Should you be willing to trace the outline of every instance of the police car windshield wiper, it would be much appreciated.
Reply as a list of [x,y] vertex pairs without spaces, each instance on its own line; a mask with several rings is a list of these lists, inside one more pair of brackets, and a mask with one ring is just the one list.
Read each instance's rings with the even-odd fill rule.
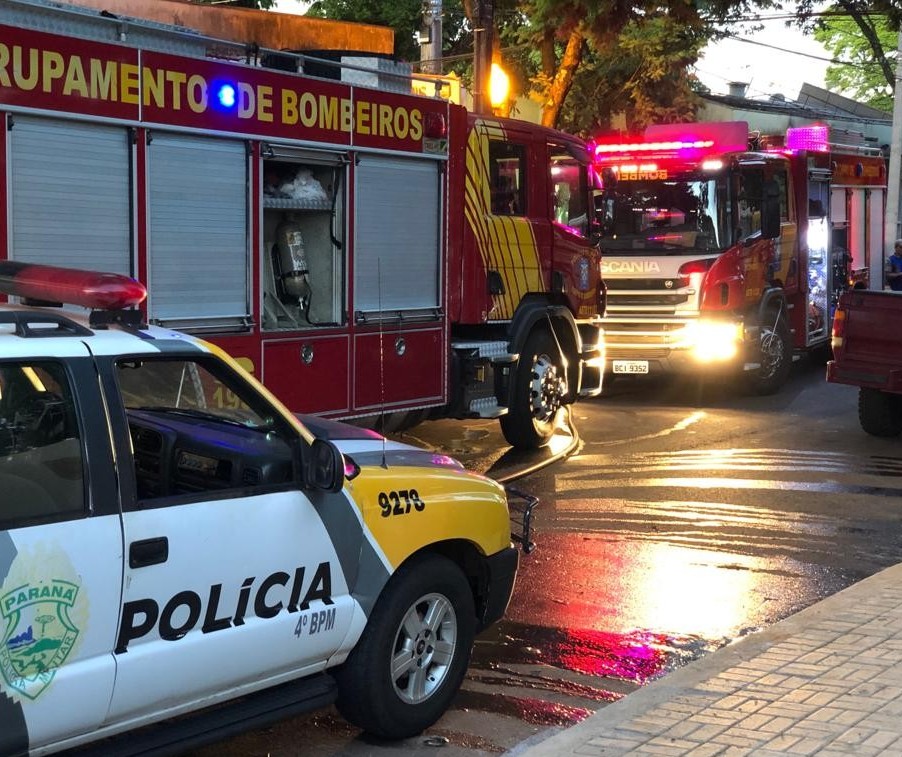
[[143,406],[131,409],[143,411],[174,414],[204,420],[232,425],[247,429],[266,431],[267,427],[253,422],[249,419],[244,421],[231,417],[211,412],[193,408],[175,408],[168,406]]

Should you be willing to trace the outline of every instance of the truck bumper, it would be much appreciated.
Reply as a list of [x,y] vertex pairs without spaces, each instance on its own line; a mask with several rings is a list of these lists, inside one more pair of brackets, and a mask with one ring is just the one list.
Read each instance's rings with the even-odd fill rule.
[[845,384],[860,387],[870,388],[893,393],[902,393],[902,369],[876,370],[874,363],[843,360],[841,365],[832,360],[827,363],[827,378],[828,382]]
[[511,597],[513,591],[519,560],[519,551],[514,546],[485,558],[485,574],[487,578],[484,599],[478,623],[478,630],[482,630],[503,617]]
[[577,389],[577,396],[581,398],[595,397],[601,394],[605,365],[606,348],[603,329],[594,324],[580,324],[579,329],[584,348],[579,356],[579,383]]
[[[745,327],[742,321],[712,322],[701,328],[693,320],[672,330],[659,330],[659,326],[650,321],[640,336],[632,336],[628,330],[620,330],[619,335],[625,343],[619,344],[613,340],[608,346],[606,372],[610,375],[642,375],[687,374],[728,376],[759,368],[758,328]],[[695,333],[689,334],[690,326]]]

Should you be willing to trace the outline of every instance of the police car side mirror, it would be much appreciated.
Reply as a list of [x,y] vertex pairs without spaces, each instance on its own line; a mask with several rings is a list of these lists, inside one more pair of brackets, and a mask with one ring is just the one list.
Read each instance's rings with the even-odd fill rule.
[[334,444],[328,441],[317,438],[313,442],[307,452],[304,469],[304,481],[307,487],[318,490],[330,492],[336,492],[341,491],[345,477],[345,468],[343,455]]

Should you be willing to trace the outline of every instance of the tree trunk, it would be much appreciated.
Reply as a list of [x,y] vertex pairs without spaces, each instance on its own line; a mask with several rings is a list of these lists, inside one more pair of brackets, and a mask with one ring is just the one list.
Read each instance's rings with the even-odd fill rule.
[[548,98],[543,109],[542,118],[542,125],[547,127],[556,128],[563,104],[572,85],[575,73],[581,62],[584,43],[584,37],[580,29],[574,29],[569,36],[563,56],[550,87]]
[[554,30],[548,30],[543,33],[541,44],[541,71],[551,80],[556,72],[557,62],[555,50]]

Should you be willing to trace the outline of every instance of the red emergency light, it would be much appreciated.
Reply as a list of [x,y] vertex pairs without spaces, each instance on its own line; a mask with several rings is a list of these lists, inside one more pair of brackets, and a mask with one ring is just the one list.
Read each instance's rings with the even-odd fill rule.
[[785,146],[788,150],[804,150],[816,152],[829,152],[829,126],[822,124],[816,124],[808,126],[787,128]]
[[424,133],[427,138],[436,139],[443,139],[447,137],[448,133],[447,125],[443,114],[432,112],[427,112],[424,117]]
[[594,148],[597,159],[608,160],[617,155],[641,154],[645,156],[657,155],[688,160],[698,160],[704,157],[730,152],[745,151],[748,146],[748,123],[743,121],[729,122],[708,122],[650,125],[641,137],[598,139]]
[[635,142],[619,144],[598,144],[595,149],[596,155],[611,153],[656,152],[671,152],[683,150],[695,150],[709,148],[715,144],[712,140],[682,141],[677,140],[666,142]]
[[146,299],[147,293],[144,285],[133,279],[119,274],[90,271],[10,261],[0,261],[0,293],[43,302],[71,304],[99,310],[119,310],[137,306]]

